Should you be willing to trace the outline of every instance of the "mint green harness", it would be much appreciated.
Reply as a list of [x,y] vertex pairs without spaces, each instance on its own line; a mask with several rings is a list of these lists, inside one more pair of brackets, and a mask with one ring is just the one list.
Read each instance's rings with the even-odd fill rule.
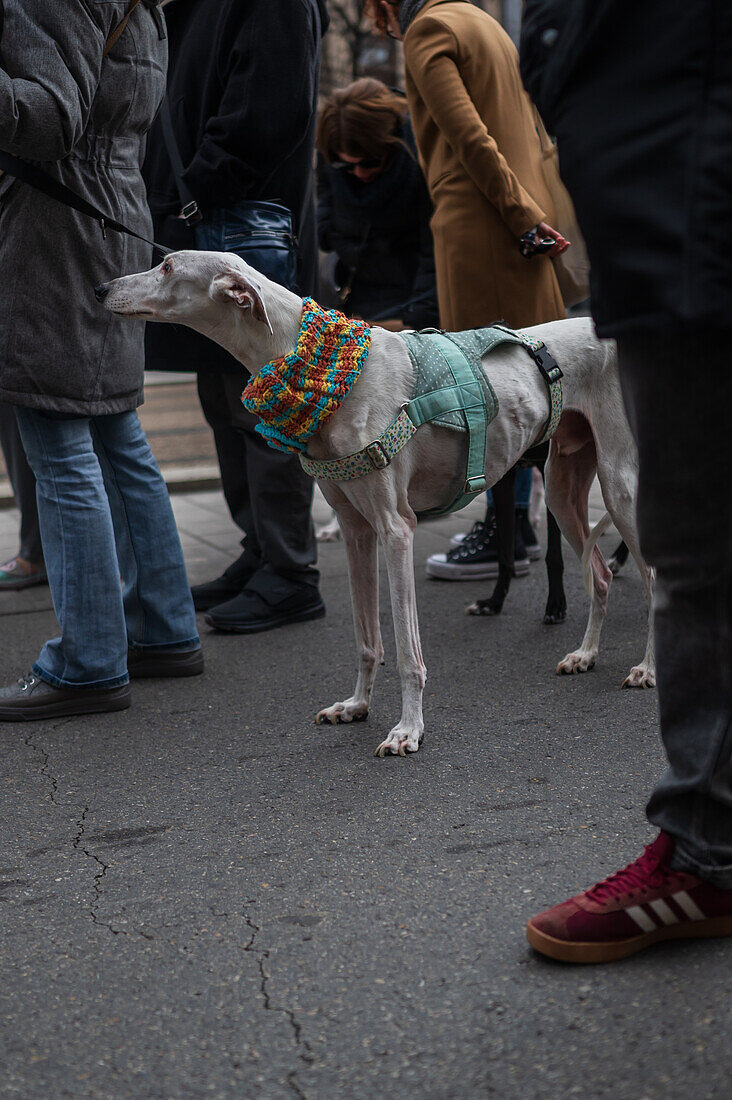
[[425,515],[443,515],[462,508],[487,488],[485,465],[487,428],[498,412],[498,399],[481,366],[483,357],[502,344],[511,343],[522,345],[535,361],[548,387],[551,410],[545,429],[535,445],[550,438],[557,426],[562,410],[561,371],[541,341],[498,324],[487,328],[447,334],[434,329],[399,334],[404,341],[415,369],[416,378],[414,393],[382,435],[360,451],[342,458],[320,460],[301,455],[300,460],[305,471],[315,477],[330,480],[349,480],[385,468],[421,426],[427,423],[469,433],[465,480],[460,493],[447,507],[431,509]]

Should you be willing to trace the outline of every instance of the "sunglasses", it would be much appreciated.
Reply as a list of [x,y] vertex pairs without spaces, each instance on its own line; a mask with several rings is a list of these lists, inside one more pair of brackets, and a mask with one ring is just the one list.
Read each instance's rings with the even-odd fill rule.
[[330,162],[330,167],[339,171],[353,172],[355,169],[360,168],[367,170],[371,170],[381,166],[383,158],[371,157],[373,158],[364,158],[354,162],[334,161]]

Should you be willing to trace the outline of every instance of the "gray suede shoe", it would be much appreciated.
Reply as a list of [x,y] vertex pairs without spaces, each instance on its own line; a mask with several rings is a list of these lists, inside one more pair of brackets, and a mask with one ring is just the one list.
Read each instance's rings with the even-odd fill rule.
[[0,690],[0,721],[19,721],[49,719],[59,717],[127,709],[132,701],[129,683],[108,688],[58,688],[50,685],[31,672],[20,678],[14,686]]

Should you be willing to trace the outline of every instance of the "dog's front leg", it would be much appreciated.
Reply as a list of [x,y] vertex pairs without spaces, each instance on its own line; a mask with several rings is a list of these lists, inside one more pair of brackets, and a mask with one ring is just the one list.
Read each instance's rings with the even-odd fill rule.
[[344,538],[347,553],[354,622],[359,664],[356,685],[352,696],[320,711],[316,717],[317,724],[345,722],[364,719],[368,716],[372,690],[378,666],[383,661],[383,647],[379,623],[377,538],[375,530],[345,498],[340,498],[335,505]]
[[426,680],[426,671],[421,650],[417,614],[413,556],[413,536],[417,518],[394,515],[379,531],[387,564],[398,661],[402,691],[402,712],[400,721],[390,732],[389,736],[376,748],[375,755],[383,758],[387,754],[405,755],[418,750],[423,738],[422,696]]

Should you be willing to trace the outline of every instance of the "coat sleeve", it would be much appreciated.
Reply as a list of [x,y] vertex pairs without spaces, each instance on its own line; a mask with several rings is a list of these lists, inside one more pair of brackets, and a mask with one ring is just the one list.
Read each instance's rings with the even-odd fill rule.
[[503,222],[517,238],[544,219],[544,213],[518,181],[483,122],[463,82],[457,62],[458,49],[454,34],[439,21],[427,15],[415,21],[405,39],[405,62],[410,76],[435,123],[478,188],[497,210]]
[[234,189],[246,198],[246,187],[266,180],[298,147],[309,127],[315,92],[318,46],[314,32],[312,7],[302,0],[268,0],[264,3],[246,4],[246,14],[237,16],[237,31],[232,40],[227,71],[222,76],[223,91],[217,112],[207,123],[203,139],[193,159],[182,174],[193,195],[205,195],[208,205],[220,205]]
[[334,204],[329,167],[322,154],[318,153],[317,162],[317,212],[318,234],[320,248],[326,251],[333,251],[334,247],[331,236],[334,222]]
[[36,161],[56,162],[67,156],[84,133],[98,86],[106,38],[115,23],[119,5],[88,5],[77,0],[5,0],[0,57],[0,148],[9,153]]

